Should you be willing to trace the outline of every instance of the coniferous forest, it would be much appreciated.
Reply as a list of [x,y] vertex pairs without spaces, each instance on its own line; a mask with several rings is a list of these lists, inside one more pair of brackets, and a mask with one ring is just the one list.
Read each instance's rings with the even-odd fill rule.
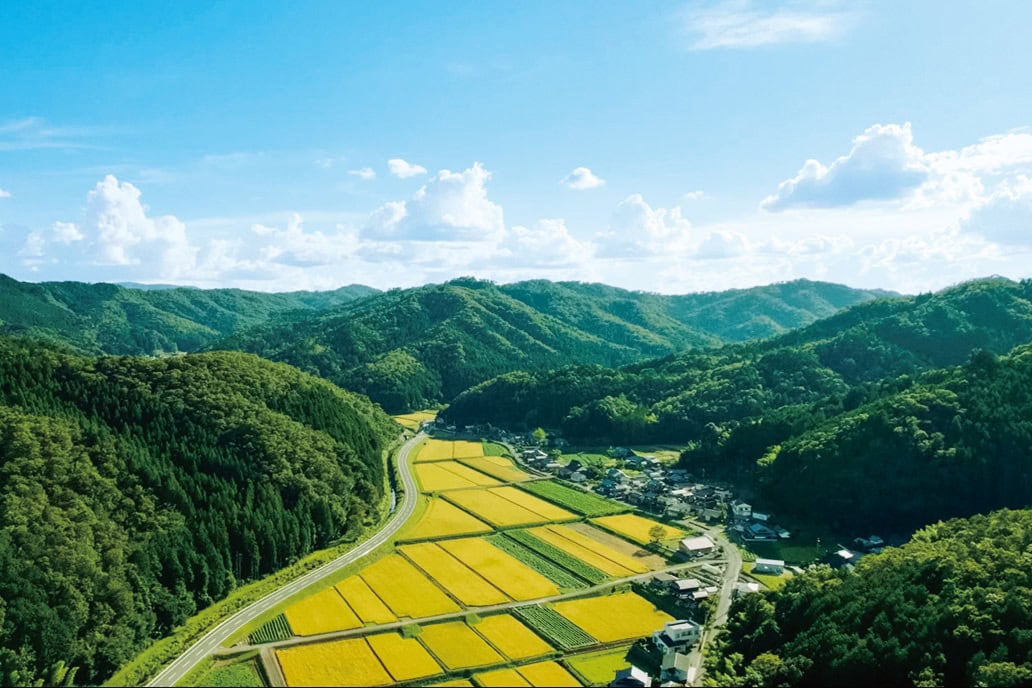
[[0,337],[0,683],[23,684],[38,678],[53,680],[53,670],[63,665],[77,668],[76,683],[98,683],[145,646],[243,582],[263,576],[378,519],[385,485],[383,450],[394,435],[391,421],[369,401],[285,366],[240,353],[218,353],[156,359],[123,357],[87,358],[25,340]]

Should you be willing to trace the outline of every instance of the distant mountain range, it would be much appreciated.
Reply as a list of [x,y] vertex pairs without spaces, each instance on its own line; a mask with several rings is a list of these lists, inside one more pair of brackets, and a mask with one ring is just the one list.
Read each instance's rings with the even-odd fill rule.
[[201,290],[196,288],[143,286],[135,288],[103,283],[59,282],[25,283],[0,274],[0,334],[20,334],[63,344],[80,353],[99,354],[155,354],[197,350],[217,339],[245,327],[267,322],[290,311],[317,311],[377,293],[372,287],[353,285],[326,292],[261,293],[234,289]]
[[212,344],[211,348],[243,350],[296,366],[371,397],[391,413],[448,400],[470,386],[503,372],[524,369],[538,370],[570,364],[620,365],[691,349],[705,348],[756,337],[769,337],[812,322],[854,304],[884,296],[888,292],[853,289],[839,285],[801,280],[743,290],[674,296],[629,291],[604,285],[536,280],[505,285],[465,278],[441,284],[388,292],[334,307],[318,314],[295,314],[280,318],[277,322],[250,328]]

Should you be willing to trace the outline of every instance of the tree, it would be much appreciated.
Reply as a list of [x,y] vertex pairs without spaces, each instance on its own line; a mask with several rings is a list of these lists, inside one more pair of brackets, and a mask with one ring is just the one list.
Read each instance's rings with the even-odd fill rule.
[[657,545],[662,541],[666,533],[666,529],[660,525],[655,525],[649,529],[648,533],[651,543]]
[[538,427],[533,431],[532,435],[534,442],[539,446],[543,445],[547,439],[547,433],[542,427]]

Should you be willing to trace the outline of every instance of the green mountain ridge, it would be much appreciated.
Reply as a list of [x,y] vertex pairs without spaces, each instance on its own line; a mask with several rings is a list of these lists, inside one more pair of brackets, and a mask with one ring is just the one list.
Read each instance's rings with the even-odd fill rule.
[[204,290],[190,287],[132,288],[103,283],[59,282],[25,283],[0,274],[0,334],[20,334],[63,344],[80,353],[146,355],[197,350],[215,340],[245,327],[265,322],[290,312],[320,310],[375,294],[377,290],[355,284],[328,292],[261,293],[234,289]]
[[21,685],[45,678],[63,662],[78,670],[77,683],[97,684],[149,644],[244,581],[256,579],[340,538],[354,535],[378,517],[386,488],[382,453],[397,427],[370,401],[288,367],[245,354],[224,352],[152,359],[127,357],[92,358],[58,352],[50,346],[20,338],[0,337],[0,684]]
[[282,319],[279,323],[251,328],[212,344],[211,348],[239,349],[288,363],[368,395],[394,413],[446,400],[473,385],[505,371],[555,367],[572,362],[619,365],[687,349],[707,348],[746,337],[772,335],[828,315],[845,306],[885,294],[806,280],[736,291],[673,296],[628,291],[604,285],[540,280],[503,285],[466,278],[442,284],[388,292],[369,299],[339,306],[311,317]]

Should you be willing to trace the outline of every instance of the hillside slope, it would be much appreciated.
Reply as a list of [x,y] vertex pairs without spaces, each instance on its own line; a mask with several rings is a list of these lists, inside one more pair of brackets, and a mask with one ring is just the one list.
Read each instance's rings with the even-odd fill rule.
[[907,544],[861,560],[854,573],[829,571],[825,566],[796,577],[775,593],[746,595],[731,606],[726,627],[707,656],[706,675],[708,685],[727,686],[1028,686],[1032,678],[1032,605],[1027,604],[1032,580],[1032,511],[1004,511],[931,525],[916,533]]
[[500,286],[472,279],[461,279],[438,285],[392,291],[311,317],[294,319],[250,329],[211,345],[215,348],[244,350],[289,363],[367,395],[393,412],[449,399],[470,386],[505,371],[548,368],[574,363],[618,365],[687,349],[712,347],[727,339],[771,335],[836,311],[839,307],[877,297],[879,293],[805,281],[732,292],[679,296],[632,292],[603,285],[536,281]]
[[378,293],[372,288],[354,285],[327,292],[299,292],[272,294],[231,289],[206,290],[190,288],[128,288],[111,284],[71,282],[24,283],[0,274],[0,334],[21,334],[64,344],[79,352],[93,354],[152,354],[164,352],[195,351],[211,341],[246,327],[262,323],[287,312],[320,310]]
[[289,367],[239,353],[200,354],[160,359],[90,358],[59,353],[40,343],[0,336],[0,682],[8,686],[28,683],[64,662],[78,669],[77,682],[98,683],[152,640],[167,633],[200,608],[223,597],[240,582],[260,577],[375,520],[384,494],[383,451],[396,427],[381,411],[366,400]]

